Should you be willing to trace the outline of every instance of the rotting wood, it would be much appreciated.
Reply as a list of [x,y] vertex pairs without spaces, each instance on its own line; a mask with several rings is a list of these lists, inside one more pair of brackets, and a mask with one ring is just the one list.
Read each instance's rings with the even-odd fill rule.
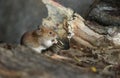
[[[107,40],[115,45],[119,46],[119,43],[118,45],[120,39],[119,35],[119,32],[117,32],[118,34],[114,34],[114,36],[108,37],[109,33],[109,30],[111,29],[107,28],[105,29],[105,27],[102,29],[101,30],[106,30],[106,34],[101,34],[97,32],[96,32],[89,27],[89,24],[86,24],[86,20],[79,15],[69,8],[67,8],[61,5],[53,0],[42,0],[43,2],[46,6],[48,10],[48,17],[44,19],[43,20],[43,25],[45,25],[53,28],[58,34],[63,41],[68,40],[70,40],[70,44],[74,44],[72,42],[77,46],[82,45],[86,47],[92,48],[96,48],[102,46],[103,46],[104,43],[100,42],[101,41]],[[109,43],[105,43],[109,45],[111,44]],[[73,41],[71,41],[72,39]]]

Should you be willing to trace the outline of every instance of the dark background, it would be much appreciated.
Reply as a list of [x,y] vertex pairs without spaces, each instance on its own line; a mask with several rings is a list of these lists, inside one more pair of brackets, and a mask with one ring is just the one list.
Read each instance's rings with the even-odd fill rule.
[[[6,42],[9,43],[19,43],[20,41],[20,39],[23,33],[27,31],[31,30],[35,28],[40,24],[41,24],[42,17],[43,18],[47,17],[47,10],[45,6],[42,2],[41,0],[0,0],[0,41]],[[84,17],[84,15],[88,9],[91,4],[92,4],[93,0],[55,0],[67,7],[69,7],[73,9],[74,9],[74,11],[78,12],[80,15]]]

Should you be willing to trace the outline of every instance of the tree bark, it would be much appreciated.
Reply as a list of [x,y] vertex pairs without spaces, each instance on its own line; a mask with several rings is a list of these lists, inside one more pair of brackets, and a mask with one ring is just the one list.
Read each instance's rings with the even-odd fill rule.
[[[101,26],[97,24],[89,24],[91,23],[87,21],[78,14],[74,12],[74,11],[69,8],[66,8],[58,3],[52,0],[43,0],[43,2],[46,6],[48,10],[48,17],[43,20],[43,25],[51,27],[57,32],[60,38],[64,41],[70,40],[70,43],[73,47],[73,44],[79,47],[80,45],[91,48],[95,48],[105,45],[109,46],[113,45],[117,46],[115,45],[119,46],[120,44],[119,39],[120,41],[119,32],[115,29],[117,28],[112,27],[112,28],[99,27]],[[108,36],[112,34],[113,34],[113,36]],[[95,27],[94,29],[91,27]],[[115,32],[115,33],[111,33],[111,32]],[[115,34],[116,32],[118,34]],[[98,26],[95,26],[96,25]],[[116,40],[117,39],[119,40]],[[102,43],[103,42],[105,43]]]
[[37,53],[30,49],[23,46],[10,44],[0,44],[0,77],[3,78],[89,78],[87,77],[92,78],[104,78],[99,75],[94,73],[93,73],[89,71],[89,72],[81,68],[73,66],[74,65],[69,65],[68,63],[57,61],[59,60],[52,59],[48,57],[41,54]]

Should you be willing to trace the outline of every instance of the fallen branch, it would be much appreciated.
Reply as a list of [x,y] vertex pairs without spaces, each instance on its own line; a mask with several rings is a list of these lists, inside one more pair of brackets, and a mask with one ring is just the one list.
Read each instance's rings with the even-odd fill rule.
[[[101,42],[105,42],[106,39],[108,41],[105,43],[109,45],[111,45],[109,44],[111,43],[106,43],[110,41],[111,42],[115,44],[113,45],[120,45],[117,43],[120,43],[119,41],[118,41],[120,38],[117,33],[117,38],[118,40],[116,40],[114,39],[116,35],[115,33],[114,36],[108,37],[108,35],[114,33],[110,33],[113,32],[118,32],[112,28],[114,30],[112,30],[109,28],[104,29],[106,28],[105,27],[100,30],[105,30],[106,30],[106,34],[101,34],[97,32],[90,28],[89,23],[85,23],[88,22],[84,20],[80,15],[76,13],[72,10],[61,5],[53,0],[42,0],[43,2],[46,6],[48,10],[48,17],[44,19],[43,18],[43,22],[42,24],[53,28],[58,34],[59,36],[62,40],[62,41],[66,41],[70,40],[70,43],[73,47],[73,44],[78,47],[81,45],[86,47],[93,48],[99,47],[104,45],[105,44]],[[109,30],[110,31],[112,32],[109,33]],[[97,29],[96,27],[95,29]],[[101,32],[103,31],[99,31]],[[93,25],[94,27],[94,24]]]

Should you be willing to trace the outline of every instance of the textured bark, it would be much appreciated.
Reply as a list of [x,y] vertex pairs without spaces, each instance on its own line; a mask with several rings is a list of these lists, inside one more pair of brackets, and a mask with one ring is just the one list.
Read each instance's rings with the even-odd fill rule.
[[[42,24],[46,26],[52,27],[58,34],[62,40],[63,41],[68,41],[70,38],[70,44],[74,44],[78,46],[82,45],[86,47],[93,48],[99,47],[104,45],[107,46],[112,45],[116,45],[118,46],[120,42],[119,41],[119,34],[118,36],[119,32],[116,29],[120,29],[117,27],[116,26],[115,31],[114,28],[115,27],[109,28],[106,27],[106,28],[102,26],[103,27],[99,28],[100,26],[97,24],[89,24],[91,23],[87,21],[78,14],[76,13],[72,10],[63,6],[60,4],[52,0],[46,1],[48,0],[43,0],[43,2],[46,6],[48,10],[48,17],[44,19]],[[107,37],[112,34],[113,34],[113,36]],[[95,27],[94,29],[91,27]],[[116,33],[118,33],[116,35],[115,33]],[[104,43],[101,42],[103,41]],[[114,32],[115,32],[114,34],[113,32]],[[118,40],[116,40],[117,38]],[[103,32],[104,31],[106,32]],[[112,43],[114,44],[111,44]]]
[[[45,51],[46,53],[45,54],[41,54],[37,53],[30,49],[23,46],[17,45],[0,44],[0,77],[3,78],[104,78],[103,76],[103,75],[107,76],[105,78],[120,78],[120,49],[116,47],[112,47],[117,44],[120,45],[120,38],[119,27],[104,27],[99,25],[95,23],[92,23],[83,19],[80,15],[76,13],[72,10],[68,8],[66,8],[53,0],[42,0],[46,6],[48,10],[48,17],[44,19],[43,20],[42,24],[46,26],[52,27],[58,34],[60,38],[61,41],[63,41],[64,45],[69,45],[70,42],[70,48],[71,49],[58,51],[59,55],[70,59],[65,59],[61,60],[57,59],[52,59],[48,54],[47,56],[47,51]],[[53,45],[53,48],[58,48],[60,46],[58,45]],[[82,48],[83,45],[86,48]],[[54,47],[57,46],[59,46],[58,47]]]
[[89,19],[93,20],[97,22],[102,25],[108,26],[112,25],[113,26],[120,26],[120,4],[119,6],[120,2],[119,0],[103,0],[101,1],[97,4],[97,5],[93,7],[93,11],[92,9],[91,12],[89,15]]
[[101,76],[94,73],[89,72],[80,68],[70,65],[67,63],[58,61],[58,60],[51,59],[51,58],[44,55],[42,55],[38,53],[37,53],[30,49],[23,46],[17,45],[0,44],[0,77],[3,78],[89,78],[87,77],[92,78],[104,78],[102,77]]

